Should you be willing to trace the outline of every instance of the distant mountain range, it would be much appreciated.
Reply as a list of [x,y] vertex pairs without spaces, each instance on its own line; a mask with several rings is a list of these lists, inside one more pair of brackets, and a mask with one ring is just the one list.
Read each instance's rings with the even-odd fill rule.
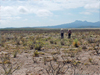
[[40,27],[41,28],[100,28],[100,21],[96,22],[92,23],[94,22],[81,21],[77,20],[75,22],[64,24],[54,26],[50,26]]
[[[20,27],[21,30],[23,28],[23,29],[27,29],[40,28],[100,28],[100,21],[96,22],[90,22],[77,20],[75,22],[63,24],[59,25],[51,26],[47,26],[35,27]],[[5,29],[16,29],[16,27],[10,27],[8,28],[2,28]],[[1,27],[0,29],[2,29]],[[17,28],[18,28],[18,27],[17,26]]]

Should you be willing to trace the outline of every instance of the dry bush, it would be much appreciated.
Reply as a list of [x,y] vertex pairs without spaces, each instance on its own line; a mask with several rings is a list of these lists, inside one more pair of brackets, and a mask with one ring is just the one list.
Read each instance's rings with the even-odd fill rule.
[[78,39],[75,39],[73,43],[73,44],[75,47],[79,47],[80,43],[79,43]]
[[17,63],[14,63],[12,62],[9,54],[3,54],[0,56],[1,62],[1,66],[4,72],[4,74],[2,75],[12,75],[15,71],[19,69],[19,65],[18,67]]
[[93,38],[89,38],[87,39],[88,43],[95,43],[97,41]]
[[[57,63],[51,60],[48,62],[45,61],[46,65],[45,63],[46,67],[44,67],[44,69],[47,73],[49,75],[57,75],[61,74],[61,75],[66,73],[70,67],[69,66],[65,67],[66,63],[64,62],[61,63],[57,62]],[[57,59],[56,58],[56,60],[57,60]]]

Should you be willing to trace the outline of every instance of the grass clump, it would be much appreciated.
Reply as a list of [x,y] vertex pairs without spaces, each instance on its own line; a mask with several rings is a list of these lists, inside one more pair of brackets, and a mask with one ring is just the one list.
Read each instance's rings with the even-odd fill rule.
[[35,45],[35,50],[41,50],[42,46],[43,48],[44,43],[41,41],[37,41]]
[[28,47],[29,45],[30,50],[34,48],[34,44],[33,41],[29,40],[27,43]]
[[79,47],[80,43],[79,43],[78,39],[75,39],[73,43],[73,44],[75,47]]
[[35,52],[34,50],[34,54],[33,57],[38,57],[39,55],[39,53],[37,49]]
[[58,43],[54,40],[50,40],[50,44],[56,44]]
[[18,50],[14,50],[13,57],[16,58],[17,56]]

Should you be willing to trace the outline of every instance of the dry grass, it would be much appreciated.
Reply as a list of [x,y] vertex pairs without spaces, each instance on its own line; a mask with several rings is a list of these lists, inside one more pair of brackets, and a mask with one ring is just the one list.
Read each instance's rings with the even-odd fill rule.
[[[41,33],[42,32],[38,32],[32,33],[34,32],[28,32],[20,31],[20,33],[16,32],[6,32],[2,31],[2,37],[0,47],[0,58],[2,59],[1,55],[4,54],[9,53],[10,55],[10,60],[4,61],[0,60],[0,73],[4,75],[8,75],[4,70],[4,68],[2,68],[2,65],[9,64],[14,63],[17,61],[18,64],[16,67],[14,65],[10,66],[12,69],[10,72],[9,67],[7,67],[7,71],[9,71],[9,74],[14,75],[59,75],[57,74],[62,75],[87,75],[85,74],[92,75],[99,75],[100,73],[100,67],[99,69],[100,63],[100,31],[97,30],[93,31],[86,31],[86,29],[82,31],[78,29],[77,29],[73,31],[71,39],[68,39],[67,36],[67,32],[65,32],[64,39],[60,39],[60,33],[56,31],[48,32],[49,31],[45,32]],[[19,70],[18,71],[17,66],[19,65],[21,64],[21,66]],[[12,71],[15,70],[17,71]]]

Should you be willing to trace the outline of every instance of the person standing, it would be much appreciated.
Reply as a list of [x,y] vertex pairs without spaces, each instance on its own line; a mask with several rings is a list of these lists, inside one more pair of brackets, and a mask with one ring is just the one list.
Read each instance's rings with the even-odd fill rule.
[[61,27],[61,39],[65,38],[64,37],[64,31]]
[[71,38],[71,33],[72,33],[70,29],[68,31],[68,38]]

